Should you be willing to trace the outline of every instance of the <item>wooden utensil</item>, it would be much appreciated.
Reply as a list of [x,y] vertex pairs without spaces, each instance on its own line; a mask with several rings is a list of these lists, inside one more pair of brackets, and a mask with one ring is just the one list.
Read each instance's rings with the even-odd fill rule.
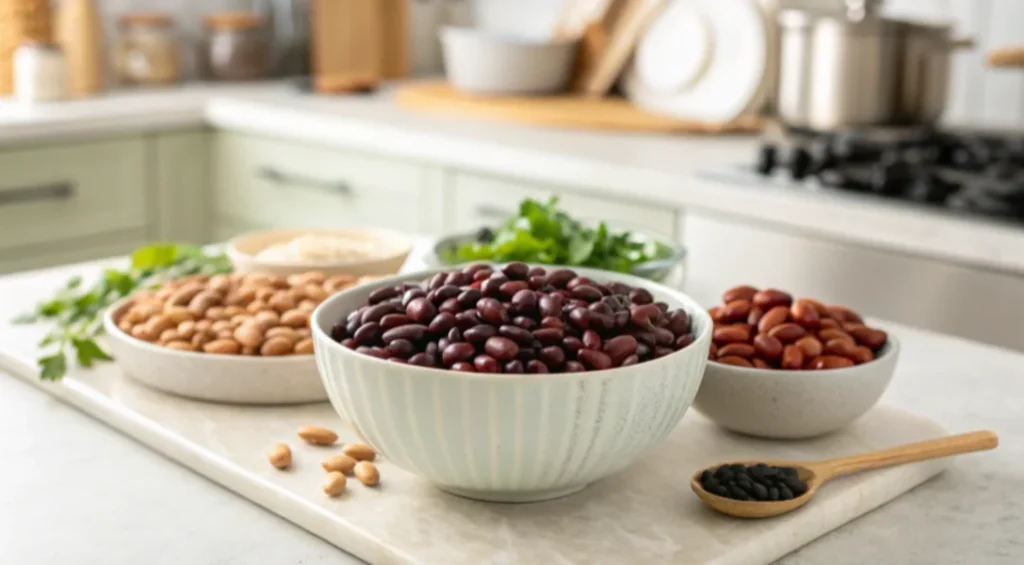
[[56,19],[56,38],[67,59],[68,77],[68,92],[72,98],[92,95],[103,90],[105,81],[104,72],[103,30],[101,18],[92,0],[64,0],[60,5]]
[[992,49],[987,56],[987,62],[990,66],[1003,68],[1016,67],[1024,67],[1024,45],[1018,46],[1009,46]]
[[382,45],[381,36],[383,11],[378,3],[361,0],[314,0],[310,10],[312,41],[312,69],[314,90],[323,93],[346,92],[376,87],[382,76]]
[[[691,480],[691,488],[703,502],[715,510],[732,516],[744,518],[763,518],[781,515],[796,509],[809,502],[819,487],[829,480],[856,472],[977,451],[993,449],[998,446],[998,437],[993,431],[978,431],[908,444],[849,457],[814,462],[774,461],[751,461],[720,463],[701,470],[694,474]],[[737,463],[752,465],[761,462],[775,466],[795,467],[798,475],[807,485],[807,492],[795,498],[782,501],[742,501],[719,496],[708,492],[701,485],[700,478],[705,469],[713,471],[724,464]]]
[[610,0],[566,0],[563,10],[553,30],[553,38],[557,41],[576,40],[582,36],[587,25],[601,17],[608,5]]
[[606,95],[611,89],[636,47],[643,32],[664,5],[664,0],[610,0],[599,18],[586,25],[583,34],[577,71],[573,81],[573,91],[587,96],[598,97]]
[[381,34],[382,48],[382,78],[391,79],[408,76],[410,67],[409,24],[409,0],[381,0],[380,4],[382,12],[381,22],[382,26]]

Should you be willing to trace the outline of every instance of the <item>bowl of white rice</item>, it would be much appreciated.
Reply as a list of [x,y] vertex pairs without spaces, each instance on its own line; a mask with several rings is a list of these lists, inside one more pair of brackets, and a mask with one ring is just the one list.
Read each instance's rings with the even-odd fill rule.
[[237,272],[265,272],[284,276],[311,271],[320,271],[326,275],[345,274],[356,276],[392,274],[398,272],[412,249],[412,241],[408,236],[394,231],[378,229],[289,229],[285,230],[267,230],[246,233],[227,241],[226,252]]

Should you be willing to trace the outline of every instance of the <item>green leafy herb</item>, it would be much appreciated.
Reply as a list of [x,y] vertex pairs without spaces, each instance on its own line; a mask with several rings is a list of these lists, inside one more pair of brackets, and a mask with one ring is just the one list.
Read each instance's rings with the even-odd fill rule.
[[673,253],[669,247],[650,238],[642,237],[628,231],[614,232],[603,222],[592,228],[571,217],[557,206],[558,200],[553,197],[545,204],[529,198],[521,202],[517,214],[507,219],[494,233],[494,238],[487,242],[472,242],[461,245],[444,253],[442,259],[450,264],[474,261],[520,261],[536,263],[594,267],[620,272],[629,272],[635,265],[656,259],[669,257]]
[[206,255],[198,246],[184,244],[160,243],[139,248],[131,256],[131,267],[127,272],[108,268],[93,285],[83,289],[81,276],[71,277],[52,298],[37,305],[34,311],[18,316],[13,322],[22,324],[35,323],[45,320],[55,322],[55,327],[39,343],[40,348],[53,348],[37,360],[43,380],[59,380],[65,375],[67,368],[67,349],[73,350],[78,365],[90,368],[95,362],[113,360],[96,342],[95,338],[102,333],[102,313],[112,304],[139,289],[153,288],[165,281],[199,273],[210,275],[231,272],[231,264],[227,257],[221,254]]

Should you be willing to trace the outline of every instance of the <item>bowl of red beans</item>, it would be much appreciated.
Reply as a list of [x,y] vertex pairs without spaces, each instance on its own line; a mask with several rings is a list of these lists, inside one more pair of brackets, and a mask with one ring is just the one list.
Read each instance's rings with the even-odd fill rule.
[[709,314],[687,295],[655,282],[626,274],[581,268],[540,267],[514,262],[501,265],[479,264],[390,277],[354,287],[327,298],[312,316],[316,361],[333,407],[370,445],[400,467],[421,476],[447,492],[475,499],[508,502],[540,501],[568,495],[631,464],[675,427],[694,399],[707,361],[713,324]]

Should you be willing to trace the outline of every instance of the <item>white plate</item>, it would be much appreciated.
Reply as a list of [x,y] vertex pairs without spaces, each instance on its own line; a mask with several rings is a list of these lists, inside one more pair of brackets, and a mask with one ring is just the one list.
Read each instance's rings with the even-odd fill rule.
[[765,15],[756,0],[676,0],[668,5],[649,27],[623,77],[623,88],[628,98],[644,110],[679,118],[714,123],[730,122],[747,112],[763,94],[769,53],[770,32]]

